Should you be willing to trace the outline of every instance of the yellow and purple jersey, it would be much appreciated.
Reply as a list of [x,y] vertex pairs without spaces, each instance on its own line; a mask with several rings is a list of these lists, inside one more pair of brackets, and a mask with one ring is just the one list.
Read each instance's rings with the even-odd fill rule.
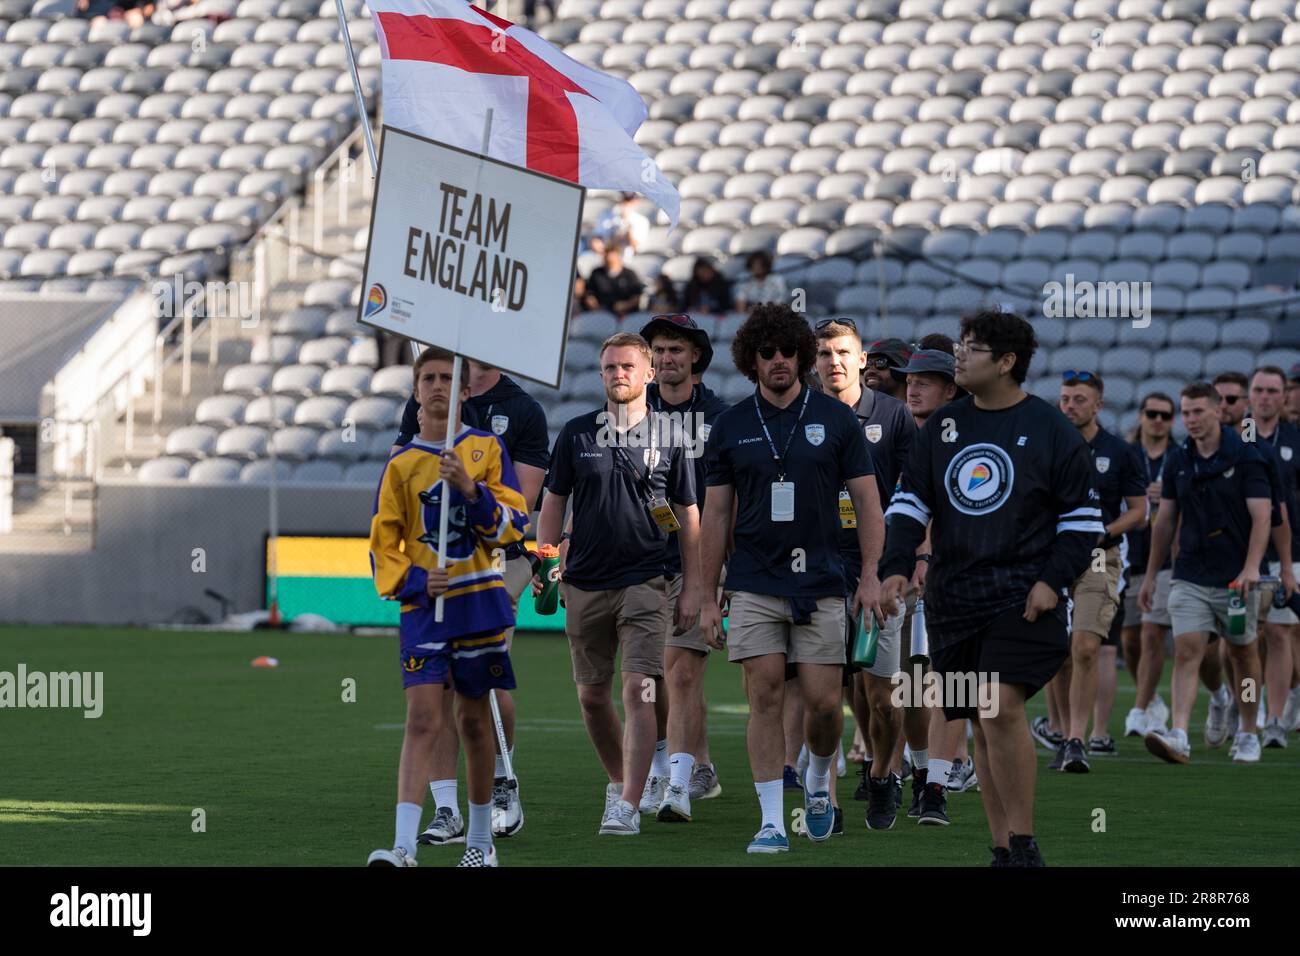
[[[451,639],[496,632],[514,625],[514,615],[502,577],[503,561],[494,560],[494,550],[522,540],[530,517],[509,456],[498,436],[462,425],[453,446],[468,474],[478,484],[478,499],[470,504],[458,490],[446,488],[439,475],[442,446],[416,438],[388,460],[377,493],[370,535],[370,557],[376,588],[382,598],[401,601],[401,632],[403,649],[440,645]],[[428,570],[437,567],[440,510],[445,499],[449,504],[446,560],[450,587],[444,595],[444,620],[434,621],[435,600],[427,595]]]

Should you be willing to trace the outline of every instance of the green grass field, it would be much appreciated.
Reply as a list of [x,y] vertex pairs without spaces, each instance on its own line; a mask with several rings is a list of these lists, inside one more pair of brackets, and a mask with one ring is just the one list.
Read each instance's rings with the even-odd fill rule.
[[[172,633],[109,629],[0,627],[0,670],[104,671],[104,712],[96,721],[69,710],[0,710],[0,864],[84,866],[147,865],[361,865],[372,848],[391,845],[396,768],[404,710],[394,638],[273,634]],[[525,633],[515,641],[519,722],[516,760],[526,817],[524,831],[499,845],[503,865],[618,866],[987,865],[989,844],[978,793],[950,798],[950,828],[920,828],[901,814],[892,832],[866,831],[865,804],[853,802],[854,773],[838,781],[847,834],[819,845],[796,839],[788,856],[751,858],[742,851],[760,822],[744,747],[745,716],[738,669],[715,656],[708,673],[711,742],[724,794],[696,804],[693,824],[672,827],[644,817],[640,838],[619,840],[596,836],[605,782],[580,720],[563,638]],[[1051,865],[1294,865],[1300,843],[1300,822],[1266,795],[1290,792],[1300,760],[1300,740],[1284,751],[1269,750],[1258,766],[1233,766],[1223,748],[1211,753],[1200,740],[1205,694],[1193,723],[1193,764],[1168,766],[1149,756],[1137,738],[1122,740],[1117,758],[1095,758],[1090,776],[1046,773],[1047,754],[1040,752],[1036,830]],[[455,865],[460,848],[421,848],[420,865]],[[1123,672],[1111,732],[1118,732],[1133,694]],[[279,658],[277,669],[254,669],[249,662],[260,654]],[[356,703],[341,701],[344,678],[356,680]],[[194,809],[205,810],[207,832],[192,832]],[[1105,832],[1093,832],[1096,809],[1105,810]],[[787,793],[786,812],[800,804]]]

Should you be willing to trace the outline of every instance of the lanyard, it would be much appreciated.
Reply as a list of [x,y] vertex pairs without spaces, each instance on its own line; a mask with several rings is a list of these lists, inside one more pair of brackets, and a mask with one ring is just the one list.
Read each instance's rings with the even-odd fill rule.
[[[646,422],[650,432],[649,434],[652,464],[648,466],[644,475],[640,471],[634,464],[623,446],[619,444],[614,447],[614,453],[631,472],[647,502],[652,501],[655,496],[651,481],[654,470],[653,463],[657,454],[656,420],[653,413],[648,413],[642,421]],[[632,431],[636,426],[630,426],[628,432]]]
[[772,439],[759,405],[757,390],[754,396],[755,408],[763,431],[772,453],[774,459],[777,463],[778,481],[784,481],[784,460],[807,406],[812,389],[805,385],[804,398],[797,418],[786,440],[783,450],[778,454],[776,446]]
[[[693,409],[697,402],[699,397],[700,385],[693,386],[691,396],[685,406],[684,411],[689,411]],[[664,405],[661,391],[656,389],[654,396],[652,407],[653,411],[660,413],[664,412]]]
[[1167,461],[1169,451],[1166,447],[1166,451],[1161,455],[1159,468],[1153,478],[1151,471],[1151,460],[1150,456],[1146,454],[1145,449],[1142,449],[1142,453],[1149,485],[1154,482],[1159,482],[1162,478],[1164,468]]

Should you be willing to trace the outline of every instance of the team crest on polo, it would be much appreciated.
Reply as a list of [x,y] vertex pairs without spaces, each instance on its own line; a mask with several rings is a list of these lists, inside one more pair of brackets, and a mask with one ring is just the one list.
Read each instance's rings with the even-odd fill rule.
[[1291,461],[1293,457],[1293,449],[1288,446],[1282,446],[1280,449],[1280,454],[1283,460],[1287,461]]
[[819,446],[823,443],[825,436],[825,429],[823,424],[809,424],[805,426],[805,436],[809,443],[815,446]]
[[[476,537],[466,521],[466,509],[459,492],[453,492],[454,498],[448,514],[447,551],[448,561],[460,561],[469,558],[474,552]],[[421,514],[424,532],[419,539],[437,555],[440,514],[445,486],[443,481],[439,480],[431,488],[419,492],[418,496],[421,503]]]
[[882,437],[883,429],[880,424],[871,424],[866,426],[865,433],[867,440],[873,443],[878,443]]
[[1095,462],[1098,473],[1105,474],[1108,470],[1110,465],[1110,461],[1109,457],[1102,456],[1096,458]]
[[505,415],[492,415],[490,423],[492,432],[497,436],[501,436],[507,431],[509,424],[509,418]]
[[1007,500],[1014,482],[1014,466],[1008,454],[997,445],[981,443],[962,449],[951,460],[944,474],[944,485],[953,507],[965,514],[979,516],[994,512]]
[[654,471],[659,465],[661,458],[661,454],[658,448],[649,448],[644,450],[643,455],[643,460],[648,471]]

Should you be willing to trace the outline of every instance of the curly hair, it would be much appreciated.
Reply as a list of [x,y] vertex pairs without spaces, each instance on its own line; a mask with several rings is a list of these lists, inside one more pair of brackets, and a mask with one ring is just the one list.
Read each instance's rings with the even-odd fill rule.
[[995,362],[1007,354],[1014,354],[1016,359],[1010,373],[1011,377],[1018,385],[1022,385],[1026,379],[1031,360],[1037,348],[1037,341],[1032,325],[1019,315],[987,309],[962,317],[960,325],[960,335],[962,339],[970,339],[988,346],[992,349],[992,357]]
[[757,351],[766,345],[793,346],[797,349],[798,379],[803,380],[815,365],[817,345],[813,331],[809,323],[787,305],[780,303],[764,303],[753,307],[749,317],[737,332],[731,346],[731,354],[736,368],[752,382],[757,382]]

